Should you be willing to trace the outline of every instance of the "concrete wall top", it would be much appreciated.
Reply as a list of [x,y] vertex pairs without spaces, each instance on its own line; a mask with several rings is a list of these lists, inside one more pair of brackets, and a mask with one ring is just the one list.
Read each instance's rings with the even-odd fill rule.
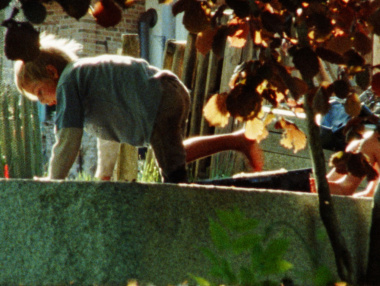
[[[210,265],[201,252],[201,247],[212,247],[208,229],[210,218],[216,218],[215,209],[227,210],[237,207],[247,216],[257,218],[264,226],[275,225],[292,242],[286,257],[293,264],[296,271],[311,273],[315,268],[317,262],[335,270],[334,257],[327,237],[321,239],[319,233],[325,232],[319,216],[317,195],[283,191],[242,189],[208,186],[130,183],[61,181],[57,182],[41,182],[29,180],[0,180],[0,285],[60,285],[64,284],[83,285],[125,285],[130,278],[161,285],[177,284],[189,279],[188,273],[207,277]],[[363,273],[368,249],[367,243],[371,216],[372,200],[335,196],[333,198],[343,233],[354,259],[358,277]],[[308,285],[308,281],[292,272],[301,285]]]

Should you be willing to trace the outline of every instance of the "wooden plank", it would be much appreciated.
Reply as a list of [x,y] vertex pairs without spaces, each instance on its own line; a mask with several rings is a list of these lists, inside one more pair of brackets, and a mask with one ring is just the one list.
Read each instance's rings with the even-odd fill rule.
[[196,56],[197,58],[196,46],[195,46],[197,35],[192,33],[189,33],[187,39],[186,46],[184,54],[183,66],[183,70],[181,79],[185,86],[191,90],[193,86],[193,81],[195,70]]
[[[114,174],[115,180],[122,181],[136,181],[138,172],[138,148],[128,144],[122,143],[120,147]],[[122,37],[122,55],[128,55],[134,57],[140,57],[140,46],[138,34],[123,34]]]
[[170,70],[180,78],[181,78],[183,70],[184,55],[186,47],[186,41],[168,40],[165,45],[164,55],[163,66],[164,69]]
[[[211,96],[219,91],[220,81],[220,77],[222,69],[223,60],[219,58],[212,52],[210,52],[206,82],[205,90],[205,94],[203,102],[202,110],[208,100]],[[194,177],[202,179],[205,178],[209,178],[209,167],[211,163],[211,157],[207,158],[201,159],[195,162],[195,166]],[[201,116],[200,129],[200,135],[210,135],[214,133],[214,127],[210,127],[208,123],[205,119],[202,112]]]
[[173,58],[173,62],[171,70],[174,73],[180,78],[182,77],[183,69],[184,54],[185,52],[186,46],[186,42],[184,41],[175,41],[175,48]]
[[[243,172],[249,170],[249,168],[244,156],[237,152],[227,151],[212,156],[211,160],[210,171],[210,176],[219,176],[217,177],[230,176],[239,172]],[[224,53],[223,64],[220,82],[219,92],[222,93],[230,90],[229,85],[230,79],[237,65],[241,63],[243,59],[243,50],[238,48],[231,47],[227,42],[226,47]],[[230,120],[229,124],[223,128],[215,128],[215,134],[219,134],[228,133],[232,131],[232,130],[236,130],[242,127],[242,124],[234,120]]]
[[204,100],[205,94],[206,81],[208,69],[209,59],[209,52],[206,56],[199,54],[197,58],[197,64],[196,77],[194,87],[192,94],[192,106],[190,120],[189,136],[196,136],[200,135],[200,130],[202,114]]
[[164,54],[163,67],[165,69],[171,70],[173,65],[174,54],[175,50],[175,45],[172,43],[175,41],[171,40],[167,40],[165,44]]

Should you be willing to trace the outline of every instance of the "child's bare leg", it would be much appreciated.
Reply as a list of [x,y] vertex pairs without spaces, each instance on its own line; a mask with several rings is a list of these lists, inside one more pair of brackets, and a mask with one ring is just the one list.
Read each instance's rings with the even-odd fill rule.
[[114,141],[110,141],[97,138],[97,148],[98,152],[97,167],[95,175],[96,178],[100,178],[102,180],[111,180],[113,173],[114,167],[115,167],[120,147],[120,143]]
[[244,134],[244,130],[242,130],[237,132],[226,134],[203,136],[196,137],[185,140],[184,144],[187,156],[186,157],[186,162],[190,162],[199,159],[203,158],[222,151],[232,150],[242,152],[247,158],[254,171],[261,171],[264,163],[262,151],[256,140],[247,139]]

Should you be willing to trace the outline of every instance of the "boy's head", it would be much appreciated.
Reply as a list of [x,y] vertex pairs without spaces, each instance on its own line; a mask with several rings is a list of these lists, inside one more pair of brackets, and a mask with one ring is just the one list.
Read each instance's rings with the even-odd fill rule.
[[24,62],[19,60],[15,62],[14,68],[15,82],[16,86],[21,93],[25,95],[30,99],[35,101],[40,99],[39,94],[36,94],[37,89],[31,89],[31,86],[34,86],[39,83],[57,84],[60,75],[69,62],[75,61],[78,58],[76,53],[83,47],[73,40],[59,39],[52,35],[47,35],[43,33],[40,39],[40,54],[35,60],[28,62]]

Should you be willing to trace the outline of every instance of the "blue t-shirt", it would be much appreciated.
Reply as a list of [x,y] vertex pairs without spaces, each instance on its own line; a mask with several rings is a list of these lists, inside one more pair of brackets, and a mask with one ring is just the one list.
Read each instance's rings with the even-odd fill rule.
[[160,82],[157,76],[160,71],[143,60],[125,56],[108,55],[94,57],[83,58],[68,65],[61,74],[57,87],[56,126],[58,130],[62,128],[84,128],[88,132],[102,139],[128,143],[135,146],[141,146],[149,143],[156,116],[162,95]]

